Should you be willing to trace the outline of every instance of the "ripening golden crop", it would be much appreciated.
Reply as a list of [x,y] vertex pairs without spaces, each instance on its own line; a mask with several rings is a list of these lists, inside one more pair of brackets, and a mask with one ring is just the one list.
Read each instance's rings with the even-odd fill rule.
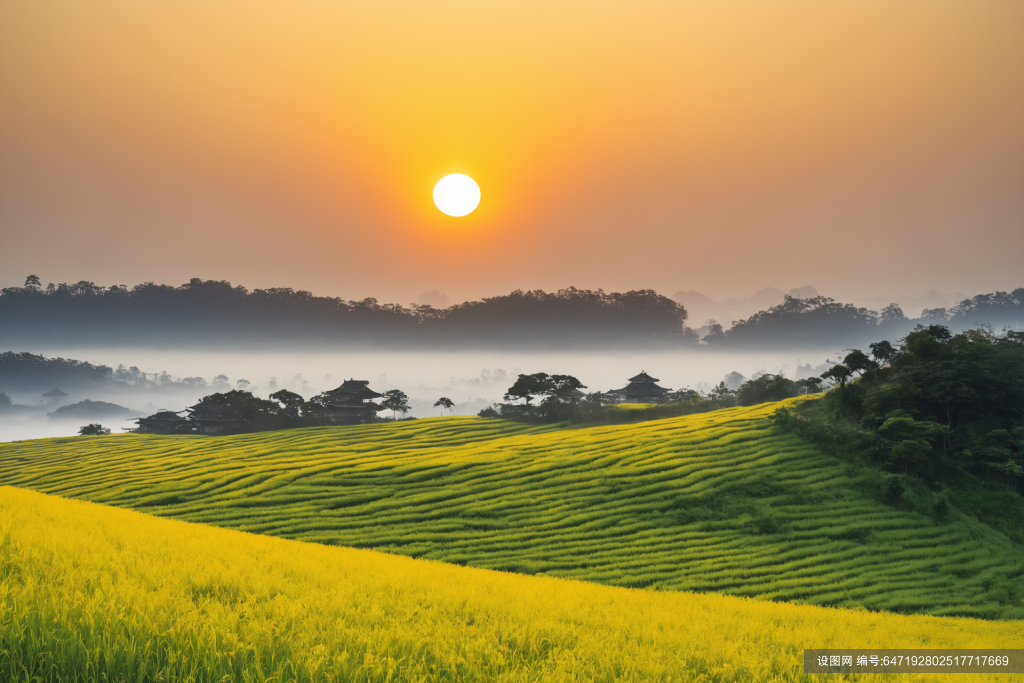
[[[368,551],[328,547],[157,518],[129,511],[2,486],[0,496],[0,676],[3,680],[112,681],[720,681],[826,680],[801,673],[803,647],[1024,647],[1022,622],[900,615],[767,602],[736,597],[617,588],[563,579],[525,576],[449,565]],[[941,675],[890,675],[886,680],[941,680]],[[999,676],[958,675],[948,680],[1000,680]]]
[[309,542],[363,548],[481,568],[582,580],[613,586],[724,594],[809,604],[937,615],[1011,619],[1024,618],[1024,558],[1012,540],[954,509],[944,520],[881,502],[879,474],[822,452],[807,440],[771,427],[767,418],[780,404],[766,404],[632,424],[570,427],[457,417],[394,423],[286,430],[222,437],[136,435],[47,439],[0,444],[0,484],[137,510],[164,517]]

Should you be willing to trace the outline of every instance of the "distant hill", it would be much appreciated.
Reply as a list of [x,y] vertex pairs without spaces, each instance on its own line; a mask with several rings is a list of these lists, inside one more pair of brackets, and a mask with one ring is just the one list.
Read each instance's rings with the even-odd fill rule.
[[692,327],[698,328],[704,325],[710,318],[722,324],[728,324],[732,315],[728,309],[715,302],[705,295],[696,291],[685,291],[681,290],[673,294],[671,298],[685,307],[688,312],[689,320]]
[[60,420],[67,419],[84,420],[127,417],[133,414],[132,410],[116,404],[100,401],[87,400],[61,407],[46,415],[53,420]]
[[306,541],[363,548],[504,571],[578,579],[619,586],[718,593],[833,606],[861,606],[876,610],[1001,618],[1024,618],[1021,545],[954,508],[941,519],[884,503],[883,475],[827,455],[798,436],[768,426],[777,403],[622,426],[563,429],[473,418],[438,418],[383,425],[292,430],[227,437],[130,436],[56,439],[0,444],[0,483],[149,512],[156,515]]
[[688,312],[691,327],[698,328],[704,325],[711,318],[726,328],[730,327],[733,321],[748,317],[752,314],[782,303],[787,295],[797,298],[811,298],[819,295],[813,286],[808,285],[803,287],[791,289],[788,293],[769,287],[763,288],[747,299],[739,299],[731,298],[723,302],[716,302],[700,292],[679,290],[671,298],[684,306]]

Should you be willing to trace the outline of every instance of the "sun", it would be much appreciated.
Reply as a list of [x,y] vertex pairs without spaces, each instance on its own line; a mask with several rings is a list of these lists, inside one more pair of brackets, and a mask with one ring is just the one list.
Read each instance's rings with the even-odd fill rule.
[[438,181],[433,190],[434,203],[440,211],[449,216],[458,217],[467,215],[475,210],[479,204],[481,196],[480,188],[474,180],[465,174],[451,174]]

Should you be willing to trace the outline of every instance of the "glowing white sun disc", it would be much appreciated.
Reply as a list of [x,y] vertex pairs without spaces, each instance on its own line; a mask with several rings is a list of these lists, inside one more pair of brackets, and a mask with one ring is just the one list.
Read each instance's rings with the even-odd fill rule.
[[434,202],[439,210],[449,216],[458,217],[467,215],[476,209],[479,204],[481,196],[480,189],[476,182],[468,176],[463,174],[451,174],[441,179],[435,186],[433,193]]

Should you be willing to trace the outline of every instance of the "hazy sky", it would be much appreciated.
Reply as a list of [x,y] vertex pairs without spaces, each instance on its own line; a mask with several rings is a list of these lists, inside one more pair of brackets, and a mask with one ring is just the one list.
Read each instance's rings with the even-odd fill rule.
[[[1024,2],[984,0],[717,0],[530,2],[392,0],[200,1],[11,0],[0,3],[0,286],[19,285],[30,271],[46,281],[92,280],[100,284],[181,283],[192,277],[227,279],[249,287],[288,286],[349,298],[369,296],[406,303],[437,289],[456,301],[526,288],[695,289],[718,298],[809,284],[838,299],[939,288],[980,293],[1024,284]],[[484,197],[476,213],[451,219],[432,206],[431,191],[438,178],[457,171],[476,178]]]

